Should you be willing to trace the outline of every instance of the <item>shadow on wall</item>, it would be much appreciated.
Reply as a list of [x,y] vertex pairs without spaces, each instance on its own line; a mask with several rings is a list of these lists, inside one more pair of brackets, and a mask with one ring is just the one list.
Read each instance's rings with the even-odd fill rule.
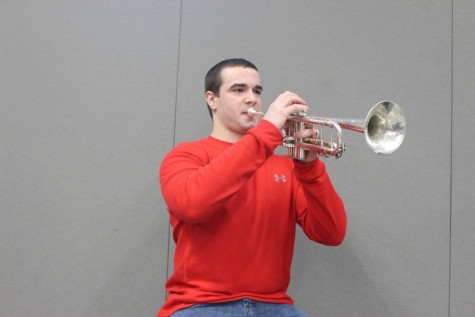
[[[396,305],[401,309],[396,313],[392,310],[386,301],[390,288],[381,289],[381,283],[376,283],[367,268],[355,254],[362,254],[353,251],[350,244],[346,242],[336,248],[318,245],[307,239],[302,233],[297,236],[296,249],[292,270],[292,277],[289,292],[294,299],[297,306],[312,316],[346,316],[349,310],[353,317],[362,316],[379,316],[392,317],[409,316],[409,311],[404,311],[404,305]],[[398,300],[394,296],[391,301]]]
[[[90,307],[82,306],[77,316],[115,316],[119,317],[142,316],[155,316],[165,299],[164,285],[166,278],[169,226],[169,219],[163,203],[154,198],[152,203],[150,197],[160,197],[159,188],[151,186],[143,194],[142,200],[133,201],[149,201],[148,205],[142,206],[145,210],[132,206],[127,207],[129,212],[136,215],[141,220],[131,227],[124,223],[122,228],[114,228],[118,242],[114,243],[117,260],[110,263],[108,270],[100,273],[106,278],[101,279],[95,289],[90,290],[92,298]],[[141,212],[149,215],[149,219],[145,216],[139,216]],[[97,266],[102,270],[106,265],[102,264]]]

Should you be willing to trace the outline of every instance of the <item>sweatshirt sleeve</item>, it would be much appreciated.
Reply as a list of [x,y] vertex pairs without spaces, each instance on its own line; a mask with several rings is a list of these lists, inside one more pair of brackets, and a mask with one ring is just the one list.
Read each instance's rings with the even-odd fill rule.
[[346,234],[347,218],[343,202],[335,190],[327,173],[324,163],[317,158],[313,163],[305,163],[295,162],[294,167],[295,175],[299,181],[299,185],[297,191],[297,220],[307,236],[312,240],[327,245],[338,245],[342,243]]
[[170,213],[183,221],[195,223],[205,222],[223,207],[255,172],[273,153],[275,149],[282,141],[282,135],[273,124],[263,119],[256,127],[252,129],[240,140],[230,146],[214,158],[209,158],[209,152],[197,143],[185,143],[178,146],[167,155],[162,162],[159,173],[159,177],[162,193]]

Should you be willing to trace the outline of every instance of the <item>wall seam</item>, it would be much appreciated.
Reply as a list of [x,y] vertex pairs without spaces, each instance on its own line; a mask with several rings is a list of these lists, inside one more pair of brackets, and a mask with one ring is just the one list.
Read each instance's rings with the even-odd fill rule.
[[452,230],[453,194],[453,122],[454,100],[454,0],[452,0],[451,3],[451,57],[450,65],[451,69],[450,80],[450,167],[449,202],[449,260],[448,267],[449,265],[448,280],[448,316],[451,317],[451,289],[452,257]]
[[[179,20],[178,45],[177,50],[177,63],[176,72],[175,95],[175,105],[174,114],[173,135],[173,139],[172,143],[174,148],[176,145],[176,137],[177,115],[178,89],[179,81],[180,58],[181,52],[181,42],[182,24],[182,20],[183,0],[180,1]],[[170,273],[170,265],[171,254],[170,256],[172,239],[171,224],[169,224],[168,229],[168,244],[167,248],[166,271],[166,280],[168,280]],[[165,288],[165,298],[167,298],[167,291]]]

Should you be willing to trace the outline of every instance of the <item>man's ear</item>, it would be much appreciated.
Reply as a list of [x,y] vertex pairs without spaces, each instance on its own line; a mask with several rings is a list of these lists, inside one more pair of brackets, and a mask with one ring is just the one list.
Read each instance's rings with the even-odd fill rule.
[[216,95],[211,91],[206,91],[205,96],[206,101],[208,105],[211,109],[213,111],[217,110],[216,109]]

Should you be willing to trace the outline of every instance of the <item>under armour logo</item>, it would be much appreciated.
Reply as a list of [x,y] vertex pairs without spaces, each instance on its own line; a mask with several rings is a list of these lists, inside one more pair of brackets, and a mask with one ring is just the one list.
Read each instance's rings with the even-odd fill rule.
[[274,178],[275,182],[279,182],[281,180],[282,182],[286,182],[286,176],[282,174],[280,177],[278,174],[274,174]]

